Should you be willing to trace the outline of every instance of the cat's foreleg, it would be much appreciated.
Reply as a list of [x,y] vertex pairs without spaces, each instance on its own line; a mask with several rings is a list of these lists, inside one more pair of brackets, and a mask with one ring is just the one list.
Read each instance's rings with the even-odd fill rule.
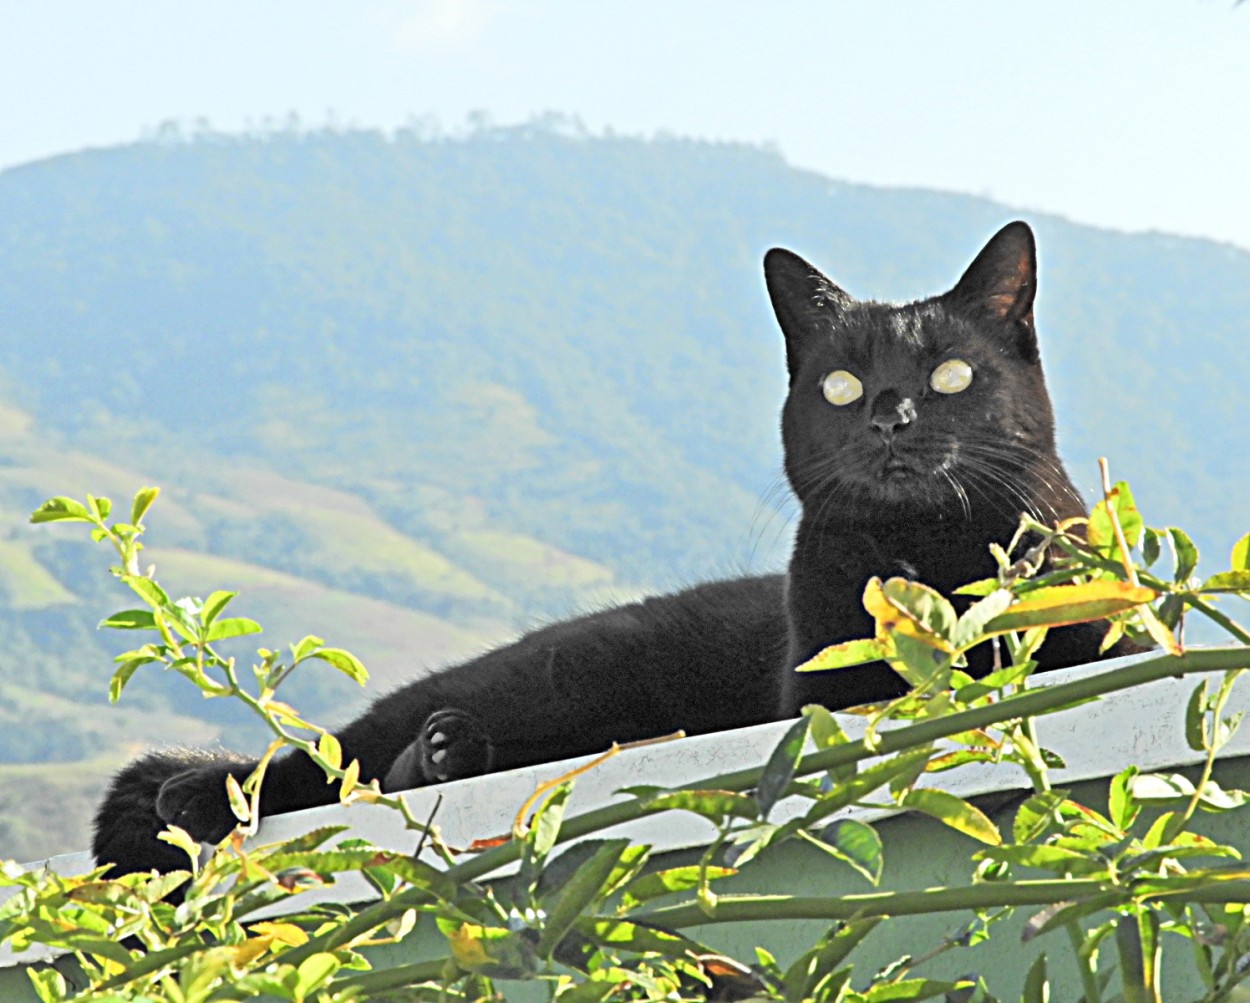
[[[225,776],[230,773],[242,779],[255,767],[255,761],[228,753],[186,749],[174,749],[149,753],[132,762],[115,776],[95,815],[92,851],[98,863],[113,863],[118,874],[156,869],[166,871],[187,868],[189,862],[183,850],[156,838],[170,821],[186,829],[197,840],[214,841],[224,837],[236,823],[225,793]],[[169,797],[162,800],[166,788],[172,784]],[[230,816],[223,830],[224,816]],[[213,807],[214,797],[220,804]]]

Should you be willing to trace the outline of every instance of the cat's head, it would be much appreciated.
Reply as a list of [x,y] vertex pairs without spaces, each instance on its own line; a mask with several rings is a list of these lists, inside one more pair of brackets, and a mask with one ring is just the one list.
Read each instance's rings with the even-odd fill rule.
[[1021,221],[999,230],[948,293],[903,305],[856,300],[795,253],[774,248],[764,258],[768,292],[786,340],[790,385],[782,422],[787,477],[808,514],[821,509],[836,518],[863,521],[924,511],[966,518],[1014,514],[1027,509],[1051,518],[1035,498],[1038,477],[1071,487],[1054,457],[1053,415],[1041,368],[1032,311],[1036,285],[1036,256],[1032,231]]

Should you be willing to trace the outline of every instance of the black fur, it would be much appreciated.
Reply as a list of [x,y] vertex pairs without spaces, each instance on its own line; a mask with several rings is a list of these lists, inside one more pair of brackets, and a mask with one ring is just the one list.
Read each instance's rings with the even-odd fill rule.
[[[379,778],[389,791],[601,751],[614,741],[629,742],[683,730],[696,734],[754,724],[774,718],[785,648],[782,576],[773,575],[709,583],[678,593],[596,613],[534,631],[514,643],[416,681],[376,701],[362,716],[337,733],[346,762],[358,757],[363,779]],[[185,855],[155,838],[168,821],[211,843],[225,837],[236,824],[223,792],[227,773],[244,778],[256,761],[189,750],[148,753],[116,776],[96,816],[93,852],[98,860],[115,862],[122,871],[186,866]],[[336,790],[305,755],[282,755],[270,765],[262,790],[262,814],[277,814],[334,801]]]
[[[987,544],[1009,541],[1024,510],[1047,523],[1086,512],[1055,450],[1053,413],[1041,368],[1032,310],[1036,286],[1035,248],[1031,229],[1017,221],[995,234],[950,293],[901,306],[855,301],[809,264],[788,251],[772,250],[764,262],[769,293],[786,338],[790,388],[782,419],[786,474],[803,510],[789,567],[787,594],[788,664],[793,668],[833,642],[872,636],[873,624],[861,601],[869,576],[915,578],[948,594],[958,586],[996,573]],[[782,716],[795,715],[807,702],[846,707],[905,692],[901,679],[881,663],[835,673],[784,673]],[[1045,669],[1095,661],[1105,625],[1083,625],[1052,632],[1038,657]],[[958,359],[972,367],[972,382],[960,392],[940,393],[928,382],[939,364]],[[862,382],[862,397],[841,406],[826,401],[822,388],[827,374],[847,370]],[[992,652],[984,647],[971,654],[971,672],[984,675]]]
[[[362,778],[380,778],[389,791],[600,751],[609,745],[677,731],[698,734],[794,715],[808,701],[839,708],[895,695],[902,685],[886,666],[803,676],[789,670],[828,643],[872,634],[860,597],[869,575],[915,577],[944,590],[993,573],[986,545],[1010,539],[1023,509],[1050,521],[1084,509],[1055,452],[1052,413],[1040,366],[1032,320],[1035,266],[1032,232],[1017,222],[994,236],[951,293],[901,307],[855,300],[790,251],[772,250],[764,261],[768,289],[786,340],[791,388],[782,419],[787,474],[803,510],[788,575],[720,581],[546,627],[478,658],[425,677],[377,701],[366,713],[337,734],[346,760],[359,758]],[[96,817],[94,854],[126,870],[183,866],[182,855],[154,838],[167,821],[180,824],[199,839],[218,841],[235,825],[223,791],[225,775],[245,776],[254,762],[221,754],[177,751],[148,754],[116,776]],[[263,788],[262,813],[275,814],[330,802],[336,791],[305,756],[288,754],[272,763]],[[1096,659],[1098,628],[1060,630],[1041,652],[1044,668]],[[973,382],[961,393],[943,395],[927,389],[933,367],[955,357],[972,366]],[[833,370],[853,371],[863,383],[863,398],[840,408],[823,399],[822,380]]]

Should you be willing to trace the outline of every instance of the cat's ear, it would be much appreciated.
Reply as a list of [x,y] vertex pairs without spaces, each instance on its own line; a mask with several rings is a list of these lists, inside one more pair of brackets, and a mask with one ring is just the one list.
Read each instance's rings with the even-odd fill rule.
[[801,358],[807,345],[832,333],[845,310],[856,301],[799,255],[781,248],[772,248],[764,257],[764,269],[767,288],[777,318],[786,340],[788,366],[791,376],[795,375]]
[[[1036,248],[1031,228],[1021,220],[1006,225],[992,237],[965,272],[949,296],[979,314],[995,322],[1016,326],[1022,335],[1033,336],[1033,306],[1037,281]],[[1027,348],[1028,336],[1022,346]]]

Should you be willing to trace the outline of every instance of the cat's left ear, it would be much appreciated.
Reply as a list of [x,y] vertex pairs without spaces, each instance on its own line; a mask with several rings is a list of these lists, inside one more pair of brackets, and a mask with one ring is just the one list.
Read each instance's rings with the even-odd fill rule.
[[787,359],[791,379],[795,376],[807,345],[829,337],[836,329],[845,310],[854,304],[855,300],[799,255],[781,248],[772,248],[764,257],[764,268],[767,287],[775,314],[786,339]]
[[1020,336],[1020,345],[1027,355],[1036,356],[1036,337],[1034,329],[1033,310],[1037,281],[1036,246],[1031,228],[1021,220],[1006,225],[992,237],[965,272],[948,296],[980,315],[993,322],[1014,327]]

